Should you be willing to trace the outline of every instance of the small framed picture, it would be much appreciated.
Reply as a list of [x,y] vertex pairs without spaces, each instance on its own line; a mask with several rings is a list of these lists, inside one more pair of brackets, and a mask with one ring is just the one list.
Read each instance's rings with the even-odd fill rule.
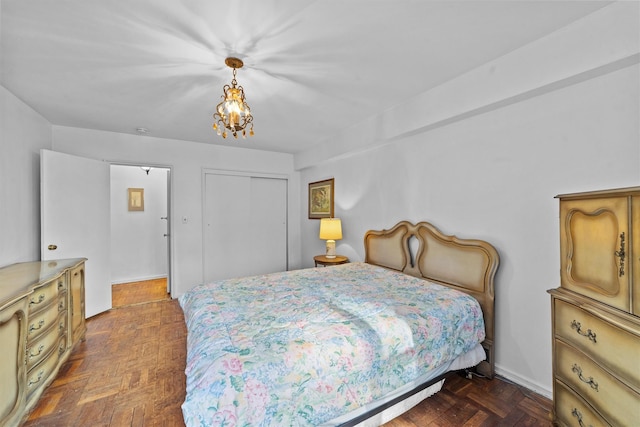
[[144,188],[128,188],[128,211],[144,211]]
[[326,180],[309,183],[308,198],[308,218],[311,219],[332,218],[334,215],[334,178]]

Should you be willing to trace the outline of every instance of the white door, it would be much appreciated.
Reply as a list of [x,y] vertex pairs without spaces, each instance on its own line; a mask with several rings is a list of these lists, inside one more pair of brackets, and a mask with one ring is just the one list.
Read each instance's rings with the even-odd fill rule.
[[203,261],[205,282],[215,280],[283,271],[287,269],[287,179],[253,176],[207,173],[205,177],[204,230]]
[[87,318],[111,308],[110,247],[110,165],[104,162],[41,149],[41,260],[87,257],[85,268],[85,308]]

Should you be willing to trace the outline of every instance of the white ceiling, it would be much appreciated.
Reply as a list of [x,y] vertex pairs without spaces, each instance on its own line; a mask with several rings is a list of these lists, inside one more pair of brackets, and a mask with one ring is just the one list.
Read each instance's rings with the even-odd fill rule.
[[[49,120],[52,124],[135,134],[138,127],[148,128],[151,136],[294,153],[300,152],[373,115],[555,31],[610,3],[598,1],[544,1],[306,0],[1,0],[2,85]],[[245,67],[237,71],[237,82],[243,86],[254,116],[255,136],[246,140],[222,139],[211,129],[213,111],[222,94],[222,87],[231,81],[233,71],[223,64],[227,55],[244,59]]]

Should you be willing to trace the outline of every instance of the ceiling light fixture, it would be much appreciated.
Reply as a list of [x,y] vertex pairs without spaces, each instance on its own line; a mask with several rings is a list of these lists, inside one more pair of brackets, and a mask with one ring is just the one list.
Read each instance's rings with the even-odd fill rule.
[[243,61],[237,58],[231,57],[225,59],[225,64],[229,67],[233,69],[233,78],[230,85],[225,85],[223,89],[224,93],[222,96],[223,101],[217,105],[216,111],[213,115],[214,120],[213,129],[224,138],[226,138],[228,129],[236,139],[241,132],[243,138],[246,138],[246,127],[250,125],[249,135],[254,136],[253,125],[253,118],[249,107],[246,101],[244,91],[242,87],[237,85],[236,76],[236,70],[243,67]]

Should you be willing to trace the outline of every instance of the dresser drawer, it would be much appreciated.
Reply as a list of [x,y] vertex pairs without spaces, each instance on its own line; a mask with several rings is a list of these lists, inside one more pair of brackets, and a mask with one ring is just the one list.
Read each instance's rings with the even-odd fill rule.
[[608,373],[595,362],[583,353],[561,341],[555,340],[555,356],[556,378],[568,385],[581,396],[607,420],[614,425],[627,426],[635,425],[640,422],[640,396],[620,381]]
[[34,340],[46,331],[50,329],[54,323],[57,323],[60,311],[57,303],[54,305],[50,305],[47,309],[29,317],[27,333],[27,338],[28,342]]
[[68,312],[69,311],[65,310],[61,312],[60,313],[58,321],[58,331],[59,335],[61,335],[67,332],[68,328]]
[[67,335],[65,334],[61,336],[60,337],[58,343],[58,355],[61,359],[67,350],[68,345],[67,344]]
[[33,392],[41,388],[44,383],[46,383],[50,376],[56,368],[59,360],[59,347],[57,342],[55,346],[45,357],[41,362],[28,371],[27,376],[27,396],[28,400]]
[[67,288],[65,276],[63,275],[39,287],[35,288],[29,299],[29,307],[31,312],[33,313],[45,308],[55,300],[57,300],[60,292],[64,292]]
[[66,311],[67,309],[67,296],[66,292],[62,292],[59,294],[58,301],[58,312]]
[[555,419],[560,425],[580,427],[583,426],[602,427],[610,427],[610,425],[581,398],[572,391],[564,384],[560,380],[555,380],[554,385],[554,401]]
[[26,350],[27,366],[28,370],[39,363],[42,360],[51,352],[53,348],[57,346],[60,336],[59,328],[56,326],[57,322],[54,322],[49,329],[45,331],[36,339],[29,342]]
[[554,314],[555,318],[554,329],[555,336],[569,343],[594,359],[628,383],[636,392],[640,392],[640,369],[638,369],[638,360],[640,360],[640,337],[634,334],[617,327],[613,324],[609,323],[593,314],[581,309],[574,305],[554,298]]

